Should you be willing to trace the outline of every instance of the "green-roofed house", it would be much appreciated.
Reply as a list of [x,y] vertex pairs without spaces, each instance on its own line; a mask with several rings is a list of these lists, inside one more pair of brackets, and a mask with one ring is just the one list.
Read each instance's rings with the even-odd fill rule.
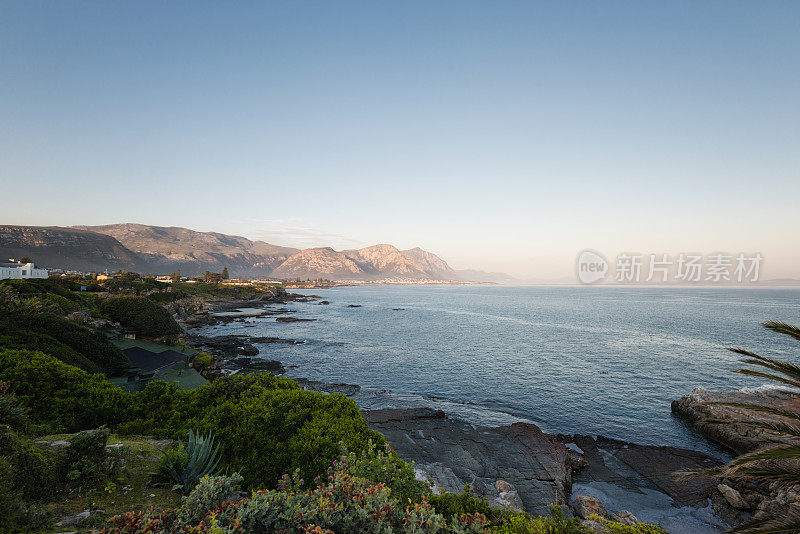
[[170,346],[147,341],[130,339],[120,336],[111,338],[110,341],[120,348],[126,355],[131,363],[131,368],[126,371],[125,375],[108,379],[112,382],[132,392],[142,390],[151,380],[159,380],[167,382],[177,382],[180,389],[188,390],[202,386],[208,381],[188,364],[188,359],[196,354],[197,350],[186,347]]

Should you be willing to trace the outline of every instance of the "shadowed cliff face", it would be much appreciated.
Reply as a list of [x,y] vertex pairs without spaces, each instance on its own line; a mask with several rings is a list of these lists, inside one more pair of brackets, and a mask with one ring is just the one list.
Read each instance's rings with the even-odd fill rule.
[[147,272],[150,268],[143,259],[123,245],[115,238],[93,232],[77,229],[54,227],[39,227],[2,225],[0,229],[0,259],[19,258],[26,255],[32,258],[38,267],[90,271],[101,271],[107,269],[123,269]]
[[178,270],[187,275],[200,274],[206,271],[220,272],[226,266],[232,277],[265,277],[270,275],[273,269],[299,250],[288,247],[282,247],[259,241],[251,241],[243,237],[227,235],[214,232],[200,232],[178,227],[163,227],[135,224],[116,224],[101,226],[85,226],[80,228],[111,236],[145,260],[154,271],[167,272]]

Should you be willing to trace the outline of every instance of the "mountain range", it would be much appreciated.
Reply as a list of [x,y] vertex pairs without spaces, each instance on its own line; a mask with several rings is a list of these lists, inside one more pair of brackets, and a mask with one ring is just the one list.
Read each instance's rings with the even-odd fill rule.
[[215,232],[201,232],[179,227],[163,227],[128,223],[97,226],[50,227],[0,225],[0,258],[17,258],[28,255],[38,266],[82,271],[129,270],[144,273],[169,273],[179,270],[185,275],[196,275],[208,271],[219,272],[226,266],[231,277],[259,278],[352,280],[367,281],[390,279],[495,281],[503,273],[483,273],[479,271],[457,271],[433,253],[417,248],[402,251],[388,243],[357,249],[336,251],[329,247],[312,248],[300,250]]

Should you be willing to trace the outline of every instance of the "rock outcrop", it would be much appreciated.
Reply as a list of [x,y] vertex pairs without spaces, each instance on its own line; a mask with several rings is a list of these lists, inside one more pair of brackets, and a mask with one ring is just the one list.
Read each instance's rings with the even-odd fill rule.
[[671,409],[675,415],[687,421],[700,432],[709,438],[739,454],[752,451],[771,443],[792,443],[792,441],[769,430],[742,423],[742,420],[770,424],[792,422],[781,416],[718,403],[752,404],[787,410],[800,414],[800,394],[776,389],[749,392],[735,391],[710,391],[703,388],[695,388],[692,393],[672,402]]
[[565,446],[553,436],[546,434],[533,424],[521,423],[491,428],[472,425],[446,417],[444,412],[424,408],[365,411],[364,414],[370,427],[384,435],[393,448],[406,460],[414,462],[419,478],[434,480],[435,484],[450,492],[461,492],[466,483],[476,495],[486,496],[489,502],[501,502],[508,508],[522,507],[526,511],[537,514],[548,514],[548,504],[558,501],[565,503],[572,484],[572,460]]
[[[739,454],[743,454],[776,444],[799,444],[799,440],[771,431],[768,425],[797,424],[795,419],[748,408],[741,405],[754,405],[773,408],[794,413],[800,412],[800,394],[785,390],[725,391],[710,391],[697,387],[692,393],[672,403],[672,412],[687,421],[700,432],[714,441]],[[756,478],[730,478],[722,477],[710,496],[715,513],[729,524],[734,525],[750,519],[764,519],[787,513],[790,507],[796,507],[800,513],[800,487]],[[755,422],[761,424],[753,425],[744,422]]]
[[607,513],[599,498],[582,495],[577,495],[574,500],[573,509],[576,515],[582,519],[589,520],[592,516],[607,517]]

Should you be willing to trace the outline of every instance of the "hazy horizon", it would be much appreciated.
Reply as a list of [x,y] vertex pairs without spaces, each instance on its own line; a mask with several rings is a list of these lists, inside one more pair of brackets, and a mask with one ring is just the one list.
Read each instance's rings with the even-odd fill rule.
[[800,219],[791,190],[800,177],[800,59],[799,4],[791,2],[619,3],[557,5],[540,3],[266,4],[136,4],[7,2],[0,5],[0,183],[0,224],[72,226],[129,222],[221,232],[293,247],[330,246],[337,250],[385,243],[434,252],[455,268],[505,272],[522,280],[573,280],[576,254],[587,247],[606,254],[759,253],[764,257],[762,278],[800,278],[800,244],[794,234]]

